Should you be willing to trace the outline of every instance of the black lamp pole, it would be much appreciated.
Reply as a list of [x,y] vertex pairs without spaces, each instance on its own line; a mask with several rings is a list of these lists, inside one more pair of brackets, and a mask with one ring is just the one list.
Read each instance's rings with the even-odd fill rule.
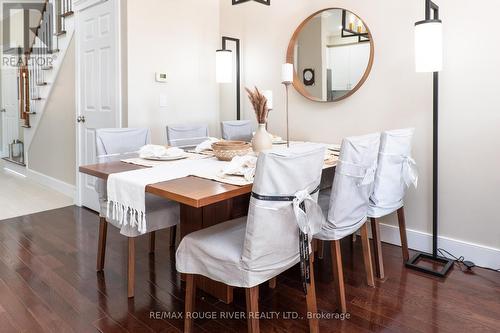
[[[439,72],[433,72],[433,226],[432,255],[425,253],[418,253],[406,263],[406,267],[422,272],[444,278],[453,265],[453,260],[438,256],[438,156],[438,142],[439,137],[438,133],[439,125]],[[415,25],[436,22],[441,22],[439,18],[439,7],[430,0],[426,0],[426,13],[424,21],[415,22]],[[421,260],[434,263],[441,267],[441,269],[436,269],[420,266],[419,264]]]
[[237,120],[241,119],[241,88],[240,61],[240,39],[229,37],[223,36],[222,39],[222,50],[225,51],[227,50],[227,42],[230,41],[235,43],[236,53],[236,89],[237,109],[236,107],[237,115]]

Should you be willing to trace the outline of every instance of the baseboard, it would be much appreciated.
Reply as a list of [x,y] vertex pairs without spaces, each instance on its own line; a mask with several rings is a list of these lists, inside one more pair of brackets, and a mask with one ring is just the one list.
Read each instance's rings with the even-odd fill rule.
[[72,198],[74,201],[76,192],[76,188],[75,186],[54,178],[38,172],[31,169],[26,169],[26,176],[31,179],[41,184],[50,188],[67,196]]
[[[493,268],[495,269],[500,268],[500,249],[497,249],[485,246],[462,241],[446,237],[440,236],[438,239],[438,246],[448,251],[458,257],[462,256],[479,266]],[[408,247],[412,249],[428,253],[432,252],[432,235],[428,233],[407,229]],[[400,239],[399,228],[396,226],[380,223],[381,239],[384,242],[400,246],[401,244]]]

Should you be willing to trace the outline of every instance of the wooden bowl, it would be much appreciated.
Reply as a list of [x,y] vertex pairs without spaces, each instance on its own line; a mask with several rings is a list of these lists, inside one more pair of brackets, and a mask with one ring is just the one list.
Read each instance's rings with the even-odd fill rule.
[[220,142],[213,143],[212,146],[213,151],[216,158],[222,161],[230,161],[236,156],[242,156],[247,154],[252,151],[251,144],[247,142],[241,141],[218,141]]

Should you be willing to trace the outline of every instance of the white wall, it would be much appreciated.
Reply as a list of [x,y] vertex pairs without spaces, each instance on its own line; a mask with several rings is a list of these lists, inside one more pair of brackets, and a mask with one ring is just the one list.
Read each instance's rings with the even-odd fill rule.
[[53,84],[52,91],[35,134],[31,145],[28,151],[28,168],[36,172],[53,178],[73,186],[76,184],[76,133],[75,110],[75,49],[74,40],[72,40],[69,46],[56,81]]
[[[219,128],[218,86],[215,81],[215,50],[220,48],[219,21],[219,0],[184,0],[180,1],[168,0],[129,0],[127,6],[128,92],[128,126],[143,126],[152,128],[154,142],[166,142],[165,125],[189,122],[200,122],[209,123],[212,135],[218,135]],[[155,83],[155,71],[163,71],[167,73],[168,83]],[[168,107],[160,107],[160,95],[165,95]]]
[[[270,116],[270,131],[285,135],[284,90],[280,83],[281,64],[285,61],[286,51],[291,35],[301,21],[317,10],[329,7],[343,7],[359,15],[371,29],[375,45],[375,58],[372,71],[368,79],[358,92],[346,100],[332,104],[313,103],[292,90],[290,100],[291,137],[297,139],[339,143],[343,137],[396,128],[415,127],[414,156],[419,165],[420,175],[419,188],[408,192],[406,207],[408,229],[431,233],[432,166],[432,74],[415,74],[413,48],[413,24],[424,17],[424,1],[366,0],[273,0],[270,7],[251,2],[233,7],[229,1],[221,1],[221,33],[241,38],[243,53],[243,85],[274,90],[274,109]],[[496,207],[500,195],[499,176],[495,171],[500,165],[500,156],[495,149],[500,144],[498,126],[500,118],[498,86],[500,49],[488,34],[478,34],[473,28],[475,19],[487,31],[496,31],[495,14],[499,11],[500,3],[486,0],[470,2],[463,0],[441,0],[443,18],[445,22],[446,66],[442,74],[442,111],[441,144],[440,234],[451,238],[500,249],[500,225]],[[253,117],[249,102],[244,97],[246,117]],[[394,216],[384,219],[384,223],[395,224]],[[481,7],[481,16],[470,15]],[[227,96],[221,92],[221,104]],[[484,148],[476,148],[476,143],[484,144]]]

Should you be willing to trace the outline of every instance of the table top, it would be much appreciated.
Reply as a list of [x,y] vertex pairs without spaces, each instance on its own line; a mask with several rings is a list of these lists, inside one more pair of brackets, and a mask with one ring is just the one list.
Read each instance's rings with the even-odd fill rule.
[[[252,185],[241,186],[237,186],[192,176],[181,178],[149,185],[146,188],[146,192],[193,207],[198,208],[246,194],[251,192]],[[141,166],[131,164],[118,161],[111,162],[84,166],[79,167],[80,172],[106,180],[110,174],[136,170],[146,168]]]
[[[251,193],[252,185],[237,186],[197,177],[189,176],[186,177],[167,181],[153,184],[146,186],[146,192],[159,196],[166,199],[178,202],[192,207],[199,208],[246,194]],[[82,173],[106,180],[110,174],[136,170],[147,168],[142,166],[127,163],[119,161],[82,166],[78,169]],[[334,165],[330,168],[324,169],[324,173],[328,173],[334,170]]]

